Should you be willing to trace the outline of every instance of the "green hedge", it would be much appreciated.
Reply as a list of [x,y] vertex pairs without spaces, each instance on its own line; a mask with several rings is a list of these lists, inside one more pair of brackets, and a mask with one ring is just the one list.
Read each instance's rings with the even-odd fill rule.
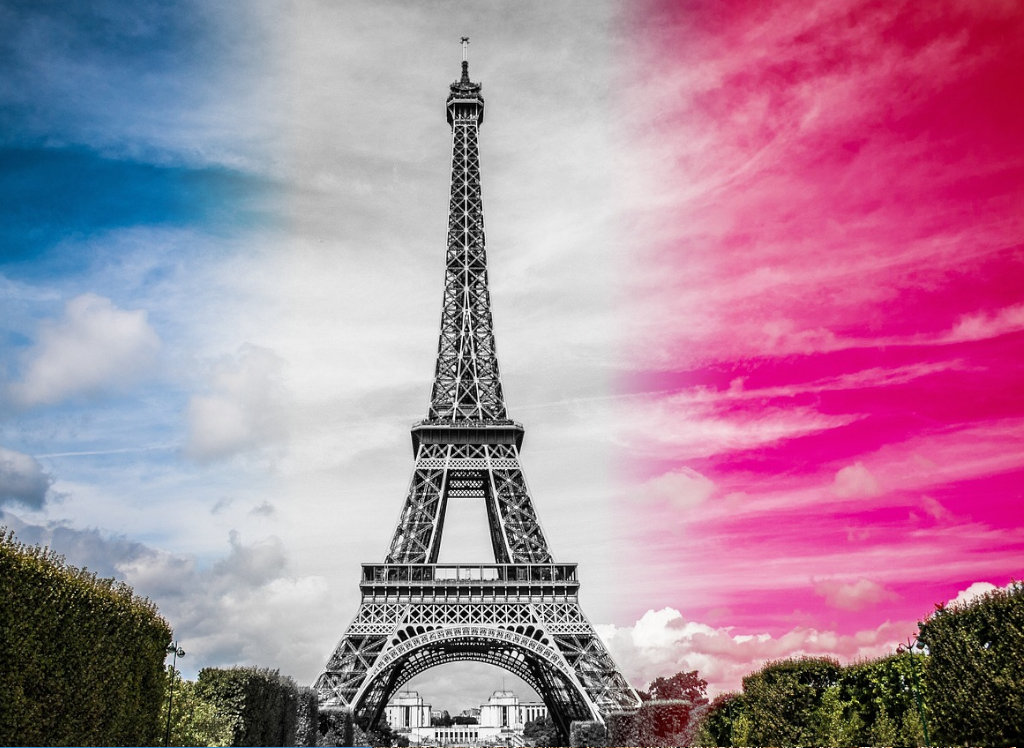
[[701,721],[698,743],[705,746],[765,744],[795,746],[836,745],[923,745],[923,731],[912,687],[912,669],[919,665],[907,655],[894,655],[844,667],[828,658],[798,658],[771,663],[744,679],[743,694],[725,694],[716,698]]
[[587,747],[591,746],[602,747],[607,745],[605,728],[600,722],[592,721],[572,721],[570,724],[570,738],[569,745],[573,747]]
[[135,596],[129,586],[68,565],[50,550],[18,543],[12,533],[0,527],[0,745],[148,745],[158,741],[160,712],[164,701],[164,656],[172,631],[149,600]]
[[919,641],[927,647],[927,655],[917,658],[927,663],[923,676],[931,739],[939,744],[982,745],[1024,745],[1024,583],[1015,582],[1006,589],[997,589],[966,605],[940,607],[920,626]]
[[1024,745],[1024,583],[1016,582],[1005,589],[997,589],[965,605],[941,606],[920,626],[917,649],[843,667],[829,659],[793,659],[772,663],[743,680],[743,693],[718,697],[704,717],[699,738],[701,745],[923,745],[927,742],[942,745]]
[[251,667],[226,668],[204,668],[199,673],[196,690],[199,696],[215,704],[218,710],[233,720],[233,746],[295,746],[299,695],[294,681],[275,670]]
[[295,745],[306,747],[316,746],[318,738],[319,714],[317,693],[313,688],[298,688],[297,697],[297,712]]

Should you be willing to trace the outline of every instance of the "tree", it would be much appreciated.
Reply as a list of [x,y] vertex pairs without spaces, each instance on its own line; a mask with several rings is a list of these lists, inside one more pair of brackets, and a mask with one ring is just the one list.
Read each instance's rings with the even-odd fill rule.
[[700,677],[697,670],[686,672],[680,672],[668,678],[660,677],[655,679],[650,685],[648,691],[642,694],[649,700],[667,700],[688,701],[695,706],[709,703],[706,694],[708,685],[706,680]]
[[638,692],[643,702],[633,721],[634,740],[642,745],[691,745],[696,737],[699,724],[707,705],[707,681],[701,678],[697,670],[677,673],[669,677],[658,677],[650,684],[648,690]]
[[402,748],[409,745],[409,740],[404,736],[397,734],[391,727],[388,721],[382,718],[370,729],[366,731],[368,742],[375,748],[383,748],[389,746],[399,746]]
[[431,726],[444,727],[450,727],[453,723],[453,719],[448,711],[449,710],[444,710],[439,717],[431,717]]
[[533,746],[561,746],[563,743],[557,727],[549,715],[544,715],[528,722],[524,727],[524,737],[528,739]]
[[182,679],[179,673],[168,666],[169,686],[173,695],[170,719],[170,745],[175,746],[231,746],[233,734],[233,721],[229,716],[218,711],[214,703],[201,697],[197,692],[195,683]]
[[744,703],[742,694],[733,692],[719,695],[711,702],[700,723],[698,735],[698,744],[704,746],[734,746],[738,737],[736,727],[736,721],[743,712]]

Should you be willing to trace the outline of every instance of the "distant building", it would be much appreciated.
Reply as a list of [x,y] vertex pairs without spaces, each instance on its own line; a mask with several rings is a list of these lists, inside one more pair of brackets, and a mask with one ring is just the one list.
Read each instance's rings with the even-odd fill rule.
[[430,705],[424,704],[422,699],[416,691],[399,691],[385,709],[385,717],[392,728],[401,732],[431,726],[431,710]]
[[400,691],[385,708],[385,715],[392,729],[408,738],[411,745],[425,746],[476,745],[484,746],[523,745],[523,730],[527,722],[547,715],[547,710],[542,702],[522,702],[512,691],[498,690],[478,709],[466,709],[459,716],[478,718],[479,725],[453,725],[449,727],[431,727],[430,720],[432,713],[440,716],[440,712],[431,709],[415,691]]

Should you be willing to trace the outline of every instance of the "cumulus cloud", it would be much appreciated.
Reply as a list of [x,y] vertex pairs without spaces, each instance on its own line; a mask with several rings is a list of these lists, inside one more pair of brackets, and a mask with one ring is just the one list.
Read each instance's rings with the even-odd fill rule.
[[[245,664],[281,667],[284,672],[304,679],[321,667],[329,654],[322,642],[338,634],[345,623],[337,615],[325,578],[294,573],[281,540],[272,536],[246,542],[238,532],[229,534],[226,553],[210,565],[189,554],[172,553],[94,529],[75,529],[59,523],[29,524],[10,512],[0,512],[0,522],[11,527],[22,542],[47,545],[66,557],[70,564],[85,566],[103,576],[113,576],[129,583],[137,593],[153,600],[189,653],[182,665],[191,678],[200,667]],[[301,626],[291,626],[297,612],[318,613]]]
[[217,459],[267,445],[281,438],[285,432],[285,391],[281,379],[284,361],[271,350],[247,344],[235,356],[222,359],[213,368],[209,394],[192,396],[188,406],[188,438],[185,453],[200,461]]
[[845,662],[881,656],[890,652],[914,627],[913,622],[897,623],[886,622],[876,628],[847,635],[799,626],[777,637],[766,633],[738,634],[728,627],[717,628],[687,619],[676,609],[667,607],[657,611],[649,609],[633,626],[621,627],[610,625],[597,626],[598,632],[627,678],[635,686],[644,687],[657,677],[670,675],[683,670],[698,670],[709,683],[709,691],[718,692],[738,689],[744,676],[771,660],[803,656],[834,656]]
[[680,508],[689,508],[704,503],[713,493],[716,487],[711,480],[696,471],[686,467],[663,474],[649,480],[640,487],[640,493],[647,497],[665,500]]
[[836,579],[827,579],[815,581],[814,586],[815,593],[823,597],[830,606],[844,610],[853,611],[860,610],[885,600],[895,599],[896,595],[881,585],[866,578],[862,578],[851,582],[846,582]]
[[978,598],[997,589],[996,585],[985,581],[979,581],[971,584],[965,589],[958,592],[956,596],[946,603],[950,606],[957,606],[966,605]]
[[0,447],[0,506],[9,503],[19,503],[34,509],[42,508],[54,478],[47,473],[36,459],[29,455]]
[[833,490],[838,497],[845,498],[864,498],[877,496],[882,492],[876,477],[859,461],[836,472],[834,481]]
[[53,404],[71,397],[105,391],[132,383],[152,368],[160,343],[159,337],[149,324],[145,310],[124,310],[116,307],[110,299],[88,293],[67,301],[62,319],[42,322],[37,341],[23,356],[22,378],[10,385],[10,395],[16,403],[25,406]]

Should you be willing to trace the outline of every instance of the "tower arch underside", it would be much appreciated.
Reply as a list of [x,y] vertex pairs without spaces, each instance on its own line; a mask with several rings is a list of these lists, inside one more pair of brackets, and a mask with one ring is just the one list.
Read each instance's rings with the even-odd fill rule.
[[569,724],[575,720],[601,719],[599,712],[591,706],[585,692],[575,679],[570,668],[554,654],[546,637],[532,638],[505,629],[489,630],[474,628],[464,634],[448,628],[416,635],[391,650],[392,655],[375,673],[368,675],[365,685],[352,706],[356,717],[367,717],[370,723],[375,722],[392,696],[412,678],[430,669],[455,662],[473,661],[497,666],[522,679],[542,697],[554,721],[568,734]]

